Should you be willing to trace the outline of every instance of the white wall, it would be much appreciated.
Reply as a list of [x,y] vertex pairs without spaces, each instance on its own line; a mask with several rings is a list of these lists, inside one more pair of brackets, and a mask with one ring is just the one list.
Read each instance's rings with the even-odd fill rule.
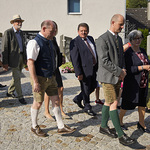
[[95,39],[109,28],[110,23],[110,19],[114,14],[119,13],[125,16],[125,1],[127,0],[82,0],[82,14],[80,15],[68,15],[67,12],[67,0],[0,0],[0,19],[1,17],[0,32],[2,32],[3,33],[6,29],[11,27],[10,20],[11,20],[13,15],[16,14],[20,14],[21,16],[25,21],[23,24],[22,30],[40,30],[40,25],[43,20],[48,19],[54,20],[58,25],[59,29],[59,32],[57,36],[57,37],[59,41],[59,36],[63,34],[67,36],[69,36],[73,38],[78,35],[77,34],[77,27],[79,23],[84,22],[88,23],[90,27],[90,32],[89,34],[93,36]]

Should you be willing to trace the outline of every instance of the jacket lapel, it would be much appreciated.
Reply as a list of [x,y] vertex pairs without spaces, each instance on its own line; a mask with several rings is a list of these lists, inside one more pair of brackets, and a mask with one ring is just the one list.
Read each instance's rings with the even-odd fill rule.
[[16,34],[14,31],[13,26],[11,31],[14,38],[14,40],[18,45],[18,41],[15,34]]

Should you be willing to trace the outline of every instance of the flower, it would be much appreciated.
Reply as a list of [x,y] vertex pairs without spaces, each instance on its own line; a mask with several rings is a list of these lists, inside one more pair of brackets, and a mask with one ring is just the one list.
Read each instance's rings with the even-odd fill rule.
[[61,70],[63,71],[60,72],[65,73],[74,73],[74,69],[67,67]]
[[62,71],[60,72],[65,73],[74,73],[74,69],[72,63],[70,62],[66,62],[65,64],[61,65]]

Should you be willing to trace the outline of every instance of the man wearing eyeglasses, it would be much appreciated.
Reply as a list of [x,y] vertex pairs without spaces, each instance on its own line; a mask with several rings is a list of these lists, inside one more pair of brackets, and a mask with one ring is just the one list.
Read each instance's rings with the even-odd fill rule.
[[11,67],[12,71],[12,78],[11,83],[8,89],[8,91],[6,95],[9,97],[13,97],[14,98],[16,97],[14,93],[14,91],[16,91],[18,99],[21,104],[26,104],[26,102],[24,98],[23,97],[21,86],[21,72],[25,63],[26,63],[26,57],[25,46],[23,38],[23,34],[21,30],[20,30],[22,26],[22,22],[24,22],[25,21],[21,19],[20,15],[14,15],[12,20],[10,22],[13,26],[13,27],[5,31],[4,34],[2,44],[2,50],[3,58],[2,56],[3,62],[3,68],[6,72],[8,69],[8,67]]

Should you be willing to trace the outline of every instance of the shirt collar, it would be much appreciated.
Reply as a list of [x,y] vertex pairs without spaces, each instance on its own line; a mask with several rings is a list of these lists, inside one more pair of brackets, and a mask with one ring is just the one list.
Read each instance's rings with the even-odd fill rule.
[[110,30],[108,30],[111,34],[115,35],[115,33]]
[[13,29],[15,33],[17,32],[21,32],[19,31],[21,30],[17,31],[14,27],[13,25]]
[[84,38],[82,38],[83,41],[86,40],[88,41],[89,40],[87,36],[84,40]]
[[117,33],[117,35],[113,32],[110,30],[108,30],[112,35],[113,33],[113,37],[114,35],[117,39],[118,35]]
[[39,31],[39,35],[45,38],[43,34],[40,32]]

